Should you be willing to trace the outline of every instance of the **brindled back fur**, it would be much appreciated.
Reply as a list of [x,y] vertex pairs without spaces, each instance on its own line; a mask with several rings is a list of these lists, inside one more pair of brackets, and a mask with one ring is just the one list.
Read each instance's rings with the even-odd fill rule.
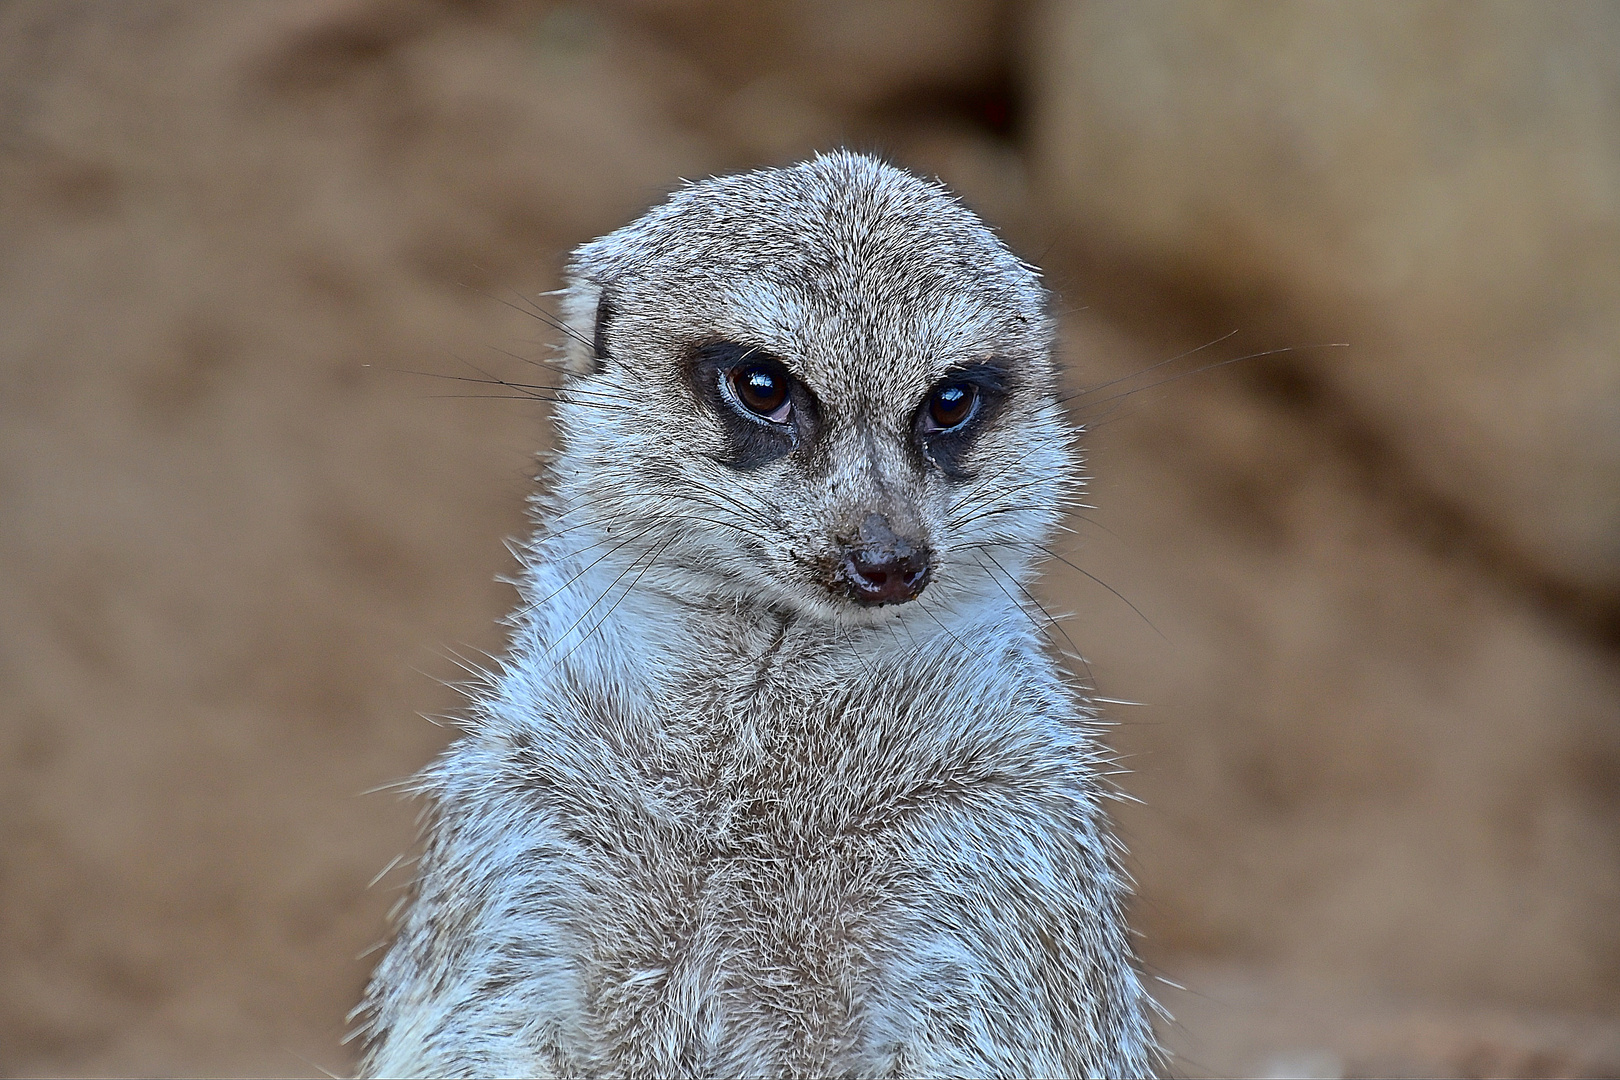
[[1078,487],[1074,432],[1055,397],[1052,320],[1038,276],[941,187],[864,156],[838,151],[799,165],[690,184],[634,223],[575,252],[565,299],[568,383],[556,412],[559,436],[525,550],[510,654],[474,693],[464,734],[419,780],[432,809],[416,892],[363,1001],[366,1075],[509,1076],[1145,1076],[1157,1054],[1121,911],[1126,888],[1107,821],[1095,716],[1045,653],[1028,590],[1037,558]]

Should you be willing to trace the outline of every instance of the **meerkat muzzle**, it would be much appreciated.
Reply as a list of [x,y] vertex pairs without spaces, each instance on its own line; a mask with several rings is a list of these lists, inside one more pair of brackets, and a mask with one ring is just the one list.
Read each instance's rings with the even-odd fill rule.
[[856,542],[850,545],[837,573],[839,583],[850,598],[867,607],[907,602],[917,597],[928,584],[931,566],[930,554],[925,544],[895,532],[889,518],[872,512],[862,520]]

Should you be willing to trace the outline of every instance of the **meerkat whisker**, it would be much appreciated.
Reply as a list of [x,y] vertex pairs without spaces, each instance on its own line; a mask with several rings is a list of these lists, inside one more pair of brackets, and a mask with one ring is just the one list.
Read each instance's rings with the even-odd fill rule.
[[[1244,355],[1210,363],[1165,378],[1147,385],[1133,388],[1087,403],[1088,407],[1093,404],[1103,404],[1122,400],[1141,392],[1159,388],[1184,379],[1234,364],[1276,355],[1313,349],[1344,348],[1350,347],[1347,341],[1298,346],[1285,346],[1252,352]],[[1081,391],[1059,400],[1064,403],[1080,398],[1092,391]]]
[[976,552],[988,559],[1006,580],[1014,585],[1022,596],[1039,611],[1046,621],[1046,625],[1057,630],[1063,637],[1069,648],[1071,655],[1079,657],[1079,649],[1057,617],[1053,616],[1025,585],[1005,569],[995,557],[991,548],[998,545],[986,545]]
[[1225,334],[1171,357],[1159,361],[1126,375],[1080,388],[1068,394],[1059,396],[1058,401],[1064,403],[1137,378],[1191,356],[1228,340],[1240,332],[1237,328]]
[[[601,617],[569,652],[555,661],[553,667],[559,666],[575,653],[581,646],[605,624],[614,611],[630,593],[634,587],[652,566],[659,555],[673,543],[673,539],[667,539],[659,546],[647,552],[647,562],[624,587],[618,599],[605,611]],[[613,584],[617,584],[620,579],[616,578]],[[632,569],[636,563],[631,563]]]
[[[620,549],[639,540],[653,530],[653,526],[647,526],[638,532],[615,543],[606,551],[563,581],[549,594],[527,605],[527,612],[537,610],[564,593],[571,586],[582,579],[595,567]],[[581,550],[589,550],[599,545],[591,545]],[[580,615],[582,620],[590,609]]]
[[535,319],[575,340],[586,347],[590,346],[591,342],[563,320],[553,315],[541,306],[518,294],[522,304],[515,303],[465,283],[460,283],[461,287],[502,305],[528,317]]

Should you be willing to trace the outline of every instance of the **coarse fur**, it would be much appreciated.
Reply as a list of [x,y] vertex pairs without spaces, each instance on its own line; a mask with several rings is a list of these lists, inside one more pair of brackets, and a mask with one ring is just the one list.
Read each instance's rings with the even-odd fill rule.
[[[465,733],[420,779],[431,822],[414,897],[363,1001],[367,1076],[1143,1076],[1157,1054],[1123,919],[1124,877],[1100,801],[1106,796],[1094,715],[1044,652],[1029,588],[1037,555],[1077,491],[1075,433],[1056,400],[1052,324],[1039,278],[941,187],[864,156],[839,151],[790,168],[718,178],[685,187],[636,222],[575,252],[564,302],[569,378],[556,412],[559,440],[523,560],[510,654],[474,693]],[[850,559],[901,542],[928,562],[921,592],[860,601],[850,586]],[[793,389],[786,423],[750,416],[727,389],[727,372],[767,357]],[[929,430],[929,395],[954,379],[976,396],[972,418],[946,437]]]

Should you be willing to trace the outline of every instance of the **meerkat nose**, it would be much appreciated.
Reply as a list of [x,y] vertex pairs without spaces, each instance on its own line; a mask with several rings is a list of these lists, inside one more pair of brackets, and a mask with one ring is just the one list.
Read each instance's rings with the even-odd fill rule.
[[868,514],[860,527],[858,544],[852,547],[846,557],[843,576],[849,595],[859,603],[868,606],[902,603],[913,599],[922,592],[928,581],[930,562],[927,548],[908,537],[896,534],[887,518],[878,514]]

